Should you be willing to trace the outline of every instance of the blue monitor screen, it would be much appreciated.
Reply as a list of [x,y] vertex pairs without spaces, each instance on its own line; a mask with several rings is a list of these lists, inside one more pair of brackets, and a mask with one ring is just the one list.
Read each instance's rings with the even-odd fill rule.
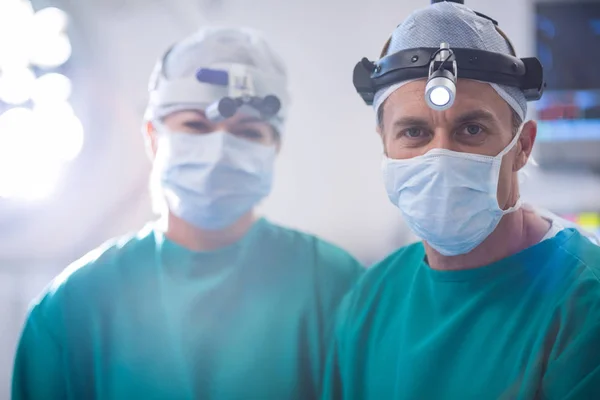
[[584,141],[600,141],[600,2],[570,3],[537,3],[536,8],[536,33],[537,55],[543,65],[547,88],[542,99],[535,104],[538,112],[539,129],[538,140],[543,142]]

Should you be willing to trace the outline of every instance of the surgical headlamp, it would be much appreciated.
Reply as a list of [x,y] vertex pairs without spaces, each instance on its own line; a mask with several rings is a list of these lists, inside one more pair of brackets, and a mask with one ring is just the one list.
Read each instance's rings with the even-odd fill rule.
[[[454,102],[456,91],[457,65],[454,56],[447,43],[442,43],[439,50],[435,53],[434,59],[430,61],[429,68],[428,79],[425,91],[425,98],[428,105],[433,109],[441,111],[450,108]],[[446,62],[451,64],[451,71],[445,68]]]
[[[354,68],[353,81],[355,88],[367,105],[372,105],[377,91],[401,82],[426,78],[425,100],[433,110],[445,110],[451,107],[456,97],[456,81],[457,77],[519,88],[524,94],[527,101],[540,100],[545,87],[542,65],[537,58],[519,58],[506,54],[467,48],[451,48],[449,43],[441,43],[439,48],[413,48],[386,55],[388,43],[382,53],[382,58],[375,63],[364,57]],[[490,20],[497,26],[496,21],[480,13],[475,14]]]
[[252,77],[245,68],[240,69],[220,70],[205,68],[200,68],[196,73],[196,80],[201,83],[219,86],[228,88],[228,92],[231,96],[225,96],[215,101],[206,108],[205,113],[206,117],[213,122],[218,122],[233,117],[240,108],[247,106],[257,113],[260,118],[264,120],[268,120],[276,116],[281,107],[281,101],[277,96],[270,94],[263,97],[255,95],[255,90]]
[[266,74],[252,66],[235,63],[220,63],[205,67],[200,67],[192,75],[170,79],[165,76],[163,67],[171,48],[163,56],[155,68],[149,87],[150,99],[147,115],[149,119],[155,118],[158,110],[184,109],[186,107],[203,109],[208,119],[214,122],[219,122],[225,119],[233,117],[239,110],[275,124],[280,122],[283,117],[281,111],[286,92],[285,85],[285,80]]

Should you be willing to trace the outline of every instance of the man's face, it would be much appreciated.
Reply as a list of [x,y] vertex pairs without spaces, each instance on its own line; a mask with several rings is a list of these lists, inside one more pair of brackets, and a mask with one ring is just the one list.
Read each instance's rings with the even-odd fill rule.
[[[379,129],[383,142],[386,155],[393,159],[407,159],[423,155],[432,149],[439,148],[461,152],[492,156],[497,156],[514,138],[513,115],[509,106],[489,84],[459,79],[457,83],[457,94],[454,104],[446,111],[435,111],[427,105],[424,97],[426,81],[422,80],[411,82],[392,93],[383,106],[383,119]],[[520,139],[514,148],[503,157],[498,192],[499,207],[505,208],[511,197],[511,192],[517,190],[516,181],[516,172],[525,165],[530,154],[536,134],[536,124],[531,121],[524,125]]]

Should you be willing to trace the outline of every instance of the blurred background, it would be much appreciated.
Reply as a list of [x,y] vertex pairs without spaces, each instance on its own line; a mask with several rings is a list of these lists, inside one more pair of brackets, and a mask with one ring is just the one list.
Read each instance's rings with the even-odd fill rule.
[[[275,222],[316,234],[346,248],[368,266],[413,238],[387,199],[379,172],[382,149],[375,131],[374,115],[355,92],[350,78],[354,64],[364,56],[375,59],[394,27],[414,9],[430,4],[427,0],[396,1],[388,0],[115,0],[0,0],[0,297],[0,399],[8,399],[13,353],[29,301],[60,271],[71,262],[111,237],[134,231],[153,219],[147,187],[150,164],[147,158],[140,129],[147,96],[147,81],[155,61],[169,45],[205,25],[245,25],[261,29],[287,62],[293,98],[273,193],[261,207],[264,214]],[[545,207],[600,234],[600,52],[600,1],[472,0],[465,4],[495,19],[512,40],[519,56],[538,55],[546,68],[548,87],[544,100],[532,106],[531,117],[541,121],[535,157],[540,165],[530,169],[523,185],[524,198],[537,206]]]

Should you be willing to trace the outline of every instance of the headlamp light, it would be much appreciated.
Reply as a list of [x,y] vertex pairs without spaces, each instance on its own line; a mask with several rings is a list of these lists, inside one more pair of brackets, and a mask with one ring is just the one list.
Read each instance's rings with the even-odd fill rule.
[[[453,105],[456,95],[456,90],[457,68],[453,53],[449,48],[448,44],[442,43],[438,52],[434,53],[435,55],[430,62],[428,79],[425,91],[425,98],[427,103],[432,109],[440,111],[448,109]],[[451,71],[447,68],[449,67],[453,70]]]

